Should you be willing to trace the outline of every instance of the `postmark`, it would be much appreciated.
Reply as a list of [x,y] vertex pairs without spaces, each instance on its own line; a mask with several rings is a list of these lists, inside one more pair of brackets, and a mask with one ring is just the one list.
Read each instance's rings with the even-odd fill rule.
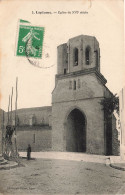
[[41,59],[42,57],[43,46],[44,32],[44,27],[37,26],[33,26],[28,24],[20,24],[19,26],[19,30],[17,46],[16,55],[19,56],[24,56],[32,58],[36,58]]

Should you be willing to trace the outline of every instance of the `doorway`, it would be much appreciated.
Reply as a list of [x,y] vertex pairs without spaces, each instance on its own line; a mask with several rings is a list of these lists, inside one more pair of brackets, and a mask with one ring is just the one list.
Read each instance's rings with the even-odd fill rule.
[[72,152],[86,152],[86,122],[84,114],[78,109],[74,108],[76,109],[73,109],[70,113],[67,118],[67,122],[66,139],[66,150]]

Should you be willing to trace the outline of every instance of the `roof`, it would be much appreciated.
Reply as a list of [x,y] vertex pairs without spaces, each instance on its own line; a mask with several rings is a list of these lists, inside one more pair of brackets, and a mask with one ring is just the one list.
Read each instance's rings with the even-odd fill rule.
[[[39,107],[25,108],[17,109],[17,112],[18,114],[21,113],[28,111],[28,112],[37,111],[50,110],[51,112],[52,108],[51,106],[45,106],[43,107]],[[15,110],[11,111],[14,112],[15,112]],[[7,113],[7,112],[6,111],[6,113]]]

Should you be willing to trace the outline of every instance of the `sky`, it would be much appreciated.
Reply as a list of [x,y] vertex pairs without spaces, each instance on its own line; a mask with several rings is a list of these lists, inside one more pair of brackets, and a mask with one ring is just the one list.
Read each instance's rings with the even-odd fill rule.
[[[125,71],[123,53],[124,49],[123,40],[124,36],[123,21],[123,0],[106,0],[98,1],[100,0],[64,1],[34,1],[32,0],[26,1],[5,0],[0,2],[0,24],[1,28],[0,43],[0,71],[1,103],[0,107],[6,111],[8,108],[9,96],[14,87],[13,100],[13,109],[15,109],[15,93],[16,77],[18,77],[18,108],[23,108],[47,106],[51,105],[52,92],[55,86],[55,76],[57,72],[57,46],[61,44],[66,43],[68,39],[82,34],[85,35],[95,36],[99,42],[101,55],[101,72],[107,80],[106,86],[114,93],[119,93],[124,84],[124,76]],[[45,27],[45,30],[43,46],[43,56],[40,62],[41,69],[30,64],[26,57],[22,57],[16,56],[16,48],[18,40],[18,33],[19,19],[28,20],[32,25]],[[37,12],[42,11],[46,12],[71,11],[85,11],[89,14],[32,14],[32,11]],[[46,58],[46,53],[50,57]]]

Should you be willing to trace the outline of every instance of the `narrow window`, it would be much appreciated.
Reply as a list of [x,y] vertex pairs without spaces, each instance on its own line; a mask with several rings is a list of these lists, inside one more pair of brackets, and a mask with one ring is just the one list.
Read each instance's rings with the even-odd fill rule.
[[66,53],[66,60],[65,61],[67,65],[68,62],[68,53]]
[[74,66],[78,66],[78,48],[75,48],[74,51]]
[[86,65],[90,65],[90,49],[91,48],[87,47],[85,53]]
[[33,134],[33,143],[35,143],[35,134]]
[[44,125],[44,116],[41,120],[42,125]]
[[78,88],[80,88],[81,82],[80,84],[80,79],[78,79]]
[[64,70],[64,74],[66,74],[66,67]]
[[76,90],[76,81],[74,79],[74,90]]
[[72,89],[72,81],[69,81],[69,89]]
[[96,49],[95,54],[95,63],[97,67],[98,65],[98,51]]
[[32,125],[35,125],[36,123],[36,117],[37,116],[33,115],[32,120]]

